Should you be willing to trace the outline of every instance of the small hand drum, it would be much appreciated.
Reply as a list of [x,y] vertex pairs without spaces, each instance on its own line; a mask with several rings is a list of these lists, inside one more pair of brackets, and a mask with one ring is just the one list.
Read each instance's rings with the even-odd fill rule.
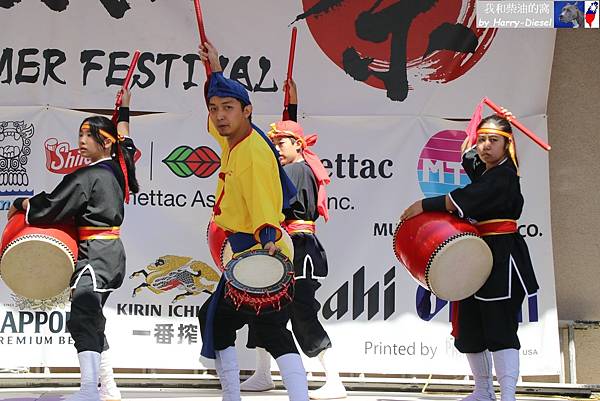
[[224,275],[226,280],[225,300],[231,303],[238,310],[256,315],[279,311],[290,303],[293,298],[294,271],[293,265],[287,257],[280,252],[270,255],[267,250],[253,250],[244,252],[225,263]]
[[[233,256],[233,252],[227,238],[230,234],[215,223],[213,219],[211,219],[207,228],[207,240],[209,249],[214,262],[218,266],[221,271],[224,271],[225,265]],[[282,236],[278,242],[283,241],[286,245],[289,251],[290,259],[293,260],[294,248],[292,240],[288,233],[283,229],[281,229]]]
[[417,282],[443,300],[452,301],[462,300],[472,295],[480,289],[486,281],[491,272],[493,261],[491,250],[485,242],[478,234],[477,228],[466,221],[446,212],[425,212],[398,224],[393,238],[395,255]]
[[17,213],[8,222],[3,232],[1,246],[0,274],[4,282],[16,295],[31,299],[43,300],[57,296],[68,288],[77,258],[78,248],[77,231],[74,226],[59,225],[39,227],[25,224],[25,213]]

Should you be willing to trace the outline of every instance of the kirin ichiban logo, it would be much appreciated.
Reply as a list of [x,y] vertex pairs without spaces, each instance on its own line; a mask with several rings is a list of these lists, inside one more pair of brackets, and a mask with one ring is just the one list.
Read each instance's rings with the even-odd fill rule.
[[341,0],[303,0],[304,12],[296,17],[296,21],[306,19],[310,30],[317,43],[330,59],[354,79],[380,89],[386,89],[388,98],[395,101],[405,101],[409,91],[408,73],[425,81],[444,83],[450,82],[460,77],[472,68],[483,56],[491,45],[496,33],[494,28],[476,28],[475,0],[381,0],[363,1]]
[[206,146],[201,146],[194,149],[186,145],[182,145],[174,149],[163,161],[174,174],[182,178],[186,178],[194,175],[200,178],[207,178],[214,174],[220,167],[220,157],[210,148]]
[[429,139],[422,151],[419,158],[417,170],[417,175],[421,190],[425,197],[444,195],[457,188],[467,185],[470,181],[461,164],[462,159],[461,146],[466,136],[465,131],[451,130],[445,130],[437,133]]
[[[48,138],[44,144],[44,148],[46,156],[46,167],[48,171],[58,174],[69,174],[91,163],[90,159],[81,156],[78,148],[72,148],[68,142],[59,142],[59,140],[55,138]],[[134,156],[134,161],[136,162],[141,158],[141,153],[139,149],[136,149]]]
[[[34,128],[33,124],[28,124],[23,121],[0,121],[0,185],[5,186],[29,186],[29,178],[25,167],[31,152],[31,138],[34,133]],[[30,192],[14,191],[10,191],[11,194],[31,194]]]
[[220,279],[220,275],[211,267],[205,263],[200,261],[194,260],[190,257],[170,255],[166,255],[158,258],[155,262],[150,264],[144,269],[134,272],[130,276],[130,280],[141,275],[145,277],[145,281],[133,290],[132,297],[135,297],[144,287],[156,294],[160,294],[173,290],[183,291],[173,298],[172,303],[178,302],[188,296],[198,295],[204,292],[212,293],[215,289]]

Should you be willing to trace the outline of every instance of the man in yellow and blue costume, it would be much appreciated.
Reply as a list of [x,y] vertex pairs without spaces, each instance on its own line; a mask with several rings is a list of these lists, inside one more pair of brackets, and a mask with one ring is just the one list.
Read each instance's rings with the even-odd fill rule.
[[[205,61],[209,61],[213,72],[209,79],[206,96],[209,112],[208,130],[221,146],[221,164],[213,213],[215,224],[232,234],[228,238],[234,254],[253,249],[267,249],[271,254],[280,250],[290,258],[290,251],[281,239],[281,224],[285,218],[282,210],[289,206],[289,201],[295,194],[295,188],[279,164],[277,151],[265,134],[251,123],[252,106],[247,91],[239,82],[225,78],[222,73],[216,49],[206,42],[200,50],[200,56]],[[236,331],[251,322],[257,329],[257,333],[268,352],[274,357],[280,370],[291,401],[308,401],[308,388],[305,370],[291,333],[286,327],[290,316],[286,309],[262,315],[252,316],[241,312],[223,299],[224,278],[222,278],[217,289],[203,305],[199,317],[203,342],[202,356],[215,359],[215,366],[223,389],[223,400],[240,401],[239,370],[235,348]]]

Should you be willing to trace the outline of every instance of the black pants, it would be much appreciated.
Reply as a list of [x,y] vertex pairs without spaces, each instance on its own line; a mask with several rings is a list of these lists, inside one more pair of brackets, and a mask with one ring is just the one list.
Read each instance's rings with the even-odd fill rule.
[[67,327],[75,343],[75,347],[78,353],[85,351],[92,351],[100,353],[108,348],[108,343],[105,336],[105,329],[106,319],[103,313],[102,309],[110,293],[111,292],[94,292],[92,278],[89,273],[84,273],[79,280],[76,287],[73,291],[71,297],[71,311],[67,323]]
[[[294,288],[294,299],[292,303],[288,308],[290,313],[290,317],[293,333],[304,354],[310,357],[314,357],[324,350],[331,347],[331,341],[326,331],[318,319],[318,313],[320,309],[320,305],[315,296],[316,291],[321,285],[317,280],[310,278],[296,280]],[[247,348],[261,347],[265,348],[256,335],[252,323],[249,327]]]
[[[289,312],[287,308],[281,310],[281,311],[264,314],[256,315],[238,311],[228,302],[222,297],[218,303],[214,319],[213,333],[215,350],[222,350],[235,345],[236,335],[237,330],[241,329],[246,324],[254,328],[257,337],[266,350],[275,358],[286,354],[298,352],[291,333],[286,327],[289,317]],[[213,296],[212,294],[205,302],[202,307],[200,312],[199,319],[202,335],[205,331],[208,306]]]
[[478,353],[487,350],[492,352],[511,348],[520,349],[520,342],[517,335],[518,325],[518,315],[525,296],[525,292],[515,272],[513,270],[512,289],[511,298],[497,301],[485,301],[477,300],[472,296],[459,302],[458,314],[459,332],[455,342],[456,348],[462,353]]

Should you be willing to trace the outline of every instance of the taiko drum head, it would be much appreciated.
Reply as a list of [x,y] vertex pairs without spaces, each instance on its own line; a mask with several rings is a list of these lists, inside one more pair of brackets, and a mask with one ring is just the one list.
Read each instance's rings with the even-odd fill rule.
[[253,314],[266,313],[278,310],[287,305],[292,299],[294,278],[293,273],[293,265],[287,257],[279,252],[270,256],[267,250],[254,250],[242,253],[229,261],[226,265],[224,272],[227,283],[225,298],[231,302],[239,310],[246,311]]
[[470,234],[465,234],[449,238],[431,257],[429,266],[426,270],[425,280],[431,291],[440,298],[450,301],[462,300],[472,295],[480,289],[490,275],[493,262],[491,251],[487,244],[478,236]]
[[239,283],[239,288],[253,294],[262,294],[268,292],[273,292],[280,289],[282,283],[289,282],[290,272],[293,268],[289,269],[290,261],[280,253],[269,255],[267,251],[261,250],[246,252],[228,263],[225,273],[225,277],[229,280],[233,282]]
[[26,298],[44,300],[58,295],[68,288],[73,271],[77,255],[77,239],[74,227],[42,227],[30,226],[25,223],[24,214],[19,213],[10,220],[5,228],[2,238],[2,256],[0,262],[0,273],[5,284],[16,294]]

